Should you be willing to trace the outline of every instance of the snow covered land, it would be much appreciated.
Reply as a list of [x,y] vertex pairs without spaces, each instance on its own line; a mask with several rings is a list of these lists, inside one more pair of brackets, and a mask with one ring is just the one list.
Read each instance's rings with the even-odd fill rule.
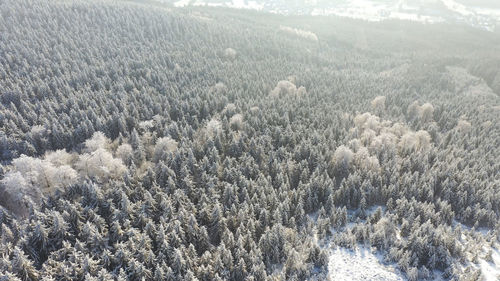
[[449,22],[465,24],[493,31],[500,21],[500,8],[495,5],[475,4],[471,2],[455,0],[391,0],[383,1],[365,0],[331,1],[305,0],[288,3],[290,1],[268,0],[254,0],[250,1],[238,0],[217,1],[213,0],[157,0],[166,3],[172,3],[175,7],[196,6],[217,6],[235,8],[259,10],[275,13],[284,14],[317,15],[332,15],[372,21],[378,21],[394,19],[405,20],[427,23]]
[[329,258],[328,268],[329,272],[328,278],[331,280],[342,281],[362,281],[366,280],[379,281],[401,281],[405,280],[404,276],[393,266],[385,265],[381,262],[383,258],[379,255],[373,253],[367,248],[361,247],[353,251],[348,249],[340,248],[333,249]]

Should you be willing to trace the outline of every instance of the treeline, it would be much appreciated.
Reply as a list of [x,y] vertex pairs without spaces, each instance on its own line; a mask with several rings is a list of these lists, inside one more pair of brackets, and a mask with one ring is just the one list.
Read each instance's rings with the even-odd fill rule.
[[[266,15],[250,20],[244,13],[205,9],[181,10],[127,3],[84,1],[73,2],[36,0],[6,1],[0,4],[0,79],[2,86],[0,94],[0,227],[0,277],[6,280],[83,280],[324,280],[328,272],[328,246],[354,247],[362,242],[379,250],[412,280],[431,278],[438,273],[449,279],[472,278],[479,274],[474,263],[485,257],[482,247],[498,241],[500,206],[499,158],[500,154],[500,100],[485,83],[460,66],[461,56],[435,60],[425,52],[389,55],[386,50],[364,51],[319,40],[307,40],[290,32],[280,32],[280,24],[266,24]],[[304,26],[296,26],[305,34],[315,34]],[[476,230],[489,230],[485,236]]]

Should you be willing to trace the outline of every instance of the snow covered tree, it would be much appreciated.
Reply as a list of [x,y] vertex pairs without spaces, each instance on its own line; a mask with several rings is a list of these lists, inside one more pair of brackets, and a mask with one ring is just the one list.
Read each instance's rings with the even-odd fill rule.
[[172,153],[176,151],[178,146],[177,142],[169,137],[164,137],[157,140],[154,149],[153,157],[153,161],[157,162],[158,160],[162,159],[162,155],[166,153]]

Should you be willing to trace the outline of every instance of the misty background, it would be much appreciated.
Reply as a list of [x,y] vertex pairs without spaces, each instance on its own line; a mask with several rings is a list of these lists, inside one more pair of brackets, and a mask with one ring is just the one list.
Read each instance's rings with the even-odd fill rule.
[[154,0],[159,2],[172,4],[177,7],[194,6],[213,6],[249,9],[289,15],[333,15],[375,21],[390,19],[398,19],[416,21],[427,23],[446,22],[466,24],[491,31],[495,30],[500,18],[500,2],[492,0],[481,0],[477,1],[469,0],[297,0],[293,1],[273,0]]

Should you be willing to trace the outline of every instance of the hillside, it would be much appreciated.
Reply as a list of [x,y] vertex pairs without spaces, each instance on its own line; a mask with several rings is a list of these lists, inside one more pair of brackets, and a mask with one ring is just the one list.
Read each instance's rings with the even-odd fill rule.
[[[337,270],[352,259],[380,271],[382,278],[417,280],[441,278],[447,280],[475,280],[482,275],[494,281],[499,268],[498,249],[500,222],[500,69],[500,34],[447,23],[429,25],[397,20],[376,23],[336,17],[290,16],[216,7],[177,8],[154,1],[96,1],[3,0],[0,9],[0,280],[323,280],[334,277]],[[358,272],[352,278],[367,278]]]

